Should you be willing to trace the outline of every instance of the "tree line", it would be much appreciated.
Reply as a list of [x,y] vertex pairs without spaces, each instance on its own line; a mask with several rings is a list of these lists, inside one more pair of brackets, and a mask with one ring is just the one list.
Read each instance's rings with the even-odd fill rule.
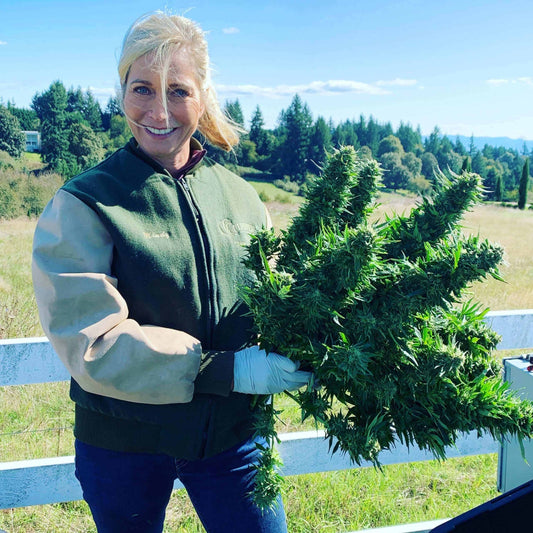
[[[268,180],[292,192],[302,192],[311,178],[320,172],[329,153],[336,148],[352,145],[365,157],[372,157],[378,160],[384,170],[383,185],[390,190],[407,190],[425,194],[431,190],[438,171],[458,173],[468,168],[481,176],[487,200],[518,203],[519,207],[525,207],[530,184],[529,171],[529,153],[525,144],[522,151],[486,145],[481,149],[475,148],[473,136],[468,147],[457,138],[453,141],[436,128],[424,139],[419,129],[403,122],[395,129],[388,123],[378,123],[372,116],[346,120],[337,124],[320,116],[314,119],[309,106],[296,94],[287,109],[282,110],[275,128],[266,128],[260,106],[256,107],[250,119],[250,127],[245,129],[245,119],[239,100],[225,102],[225,112],[243,129],[242,142],[230,153],[209,146],[209,156],[245,176]],[[117,97],[110,97],[104,111],[89,90],[85,91],[80,88],[66,88],[61,81],[54,81],[47,90],[34,94],[30,109],[20,108],[12,102],[0,106],[0,149],[17,158],[25,148],[22,130],[39,130],[42,138],[41,158],[51,170],[69,178],[100,161],[127,141],[130,133]]]

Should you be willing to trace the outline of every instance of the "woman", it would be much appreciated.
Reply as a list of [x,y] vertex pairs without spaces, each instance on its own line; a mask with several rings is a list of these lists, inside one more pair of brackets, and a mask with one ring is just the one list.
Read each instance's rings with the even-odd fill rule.
[[191,20],[158,12],[136,21],[125,37],[119,65],[123,109],[134,138],[99,165],[68,181],[56,194],[40,218],[34,237],[33,274],[42,327],[72,376],[71,397],[75,403],[76,472],[99,532],[160,532],[175,477],[182,481],[207,532],[286,532],[285,518],[281,499],[275,509],[262,513],[247,496],[253,487],[255,463],[259,453],[253,436],[251,394],[270,394],[306,385],[311,375],[280,354],[267,354],[251,343],[250,324],[238,299],[238,287],[251,280],[241,261],[248,236],[268,223],[264,206],[249,184],[208,159],[200,143],[191,136],[198,130],[213,144],[227,150],[238,142],[238,128],[222,114],[209,78],[207,46],[201,31]]

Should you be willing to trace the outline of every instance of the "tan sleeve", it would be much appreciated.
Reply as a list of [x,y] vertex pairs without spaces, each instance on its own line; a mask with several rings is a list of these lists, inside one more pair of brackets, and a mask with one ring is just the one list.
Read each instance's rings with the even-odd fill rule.
[[268,210],[265,205],[266,218],[267,222],[266,230],[267,229],[272,229],[273,227],[271,216]]
[[113,244],[109,235],[95,212],[70,193],[60,190],[46,207],[38,222],[34,237],[32,269],[34,288],[42,326],[56,352],[79,385],[88,392],[128,401],[152,404],[183,403],[191,401],[202,354],[201,342],[182,331],[148,325],[141,325],[128,317],[128,308],[126,302],[117,289],[117,280],[111,274]]

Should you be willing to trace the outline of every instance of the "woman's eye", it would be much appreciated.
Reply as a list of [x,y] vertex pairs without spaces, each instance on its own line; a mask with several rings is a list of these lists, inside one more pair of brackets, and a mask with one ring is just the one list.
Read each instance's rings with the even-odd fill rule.
[[186,90],[182,88],[174,88],[169,91],[170,96],[178,98],[184,98],[188,96],[189,96],[189,92]]
[[138,86],[133,88],[133,92],[136,94],[143,95],[149,95],[150,93],[150,89],[144,86]]

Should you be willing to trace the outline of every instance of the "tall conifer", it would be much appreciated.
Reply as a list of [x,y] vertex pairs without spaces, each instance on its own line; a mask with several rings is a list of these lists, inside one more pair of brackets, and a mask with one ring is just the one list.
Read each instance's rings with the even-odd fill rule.
[[518,205],[519,209],[525,209],[527,201],[527,197],[529,182],[529,158],[526,158],[522,169],[522,173],[519,186],[519,192]]
[[53,169],[63,173],[68,166],[67,161],[71,159],[68,150],[69,145],[66,124],[68,100],[67,92],[62,82],[58,80],[53,82],[47,90],[41,93],[36,93],[32,100],[32,107],[38,115],[42,125],[42,156],[45,162],[49,163]]
[[300,183],[304,183],[308,162],[310,137],[312,130],[313,122],[311,113],[308,106],[302,100],[299,95],[295,95],[289,107],[280,117],[280,124],[281,128],[284,133],[284,139],[280,147],[280,168],[284,175],[288,175],[292,179]]

